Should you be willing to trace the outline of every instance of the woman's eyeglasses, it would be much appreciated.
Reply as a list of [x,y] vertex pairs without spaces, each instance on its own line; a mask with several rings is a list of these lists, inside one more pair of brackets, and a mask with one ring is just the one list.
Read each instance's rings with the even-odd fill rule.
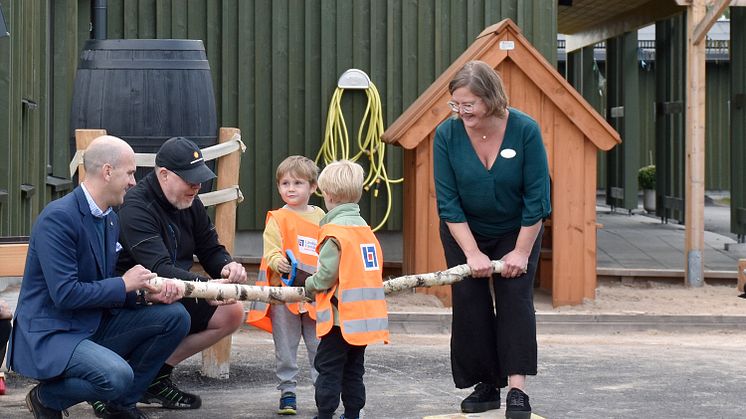
[[470,114],[473,112],[474,104],[473,102],[469,103],[459,104],[453,101],[448,101],[447,104],[453,112],[458,113]]

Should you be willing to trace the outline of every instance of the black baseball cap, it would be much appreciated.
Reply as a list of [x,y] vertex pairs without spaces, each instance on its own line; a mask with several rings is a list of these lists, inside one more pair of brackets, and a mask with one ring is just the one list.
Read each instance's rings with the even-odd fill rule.
[[196,184],[205,182],[216,177],[216,176],[206,165],[201,151],[197,145],[189,139],[182,137],[172,137],[162,144],[156,156],[155,163],[157,166],[165,168],[175,173],[185,181],[189,183]]

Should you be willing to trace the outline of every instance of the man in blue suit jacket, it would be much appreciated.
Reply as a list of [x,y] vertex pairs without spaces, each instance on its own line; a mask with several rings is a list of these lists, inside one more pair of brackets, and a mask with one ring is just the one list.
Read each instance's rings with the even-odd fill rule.
[[[71,193],[47,206],[38,217],[31,234],[27,259],[9,347],[8,364],[16,372],[41,381],[26,396],[27,406],[36,418],[60,418],[62,410],[86,400],[107,400],[106,409],[98,413],[109,418],[138,418],[146,416],[134,406],[165,360],[188,333],[191,320],[181,304],[169,304],[182,297],[171,282],[157,294],[147,294],[143,291],[157,291],[147,282],[156,275],[138,264],[120,277],[114,276],[117,259],[119,227],[118,218],[110,208],[121,204],[126,191],[134,185],[135,160],[132,148],[117,137],[103,136],[93,141],[84,155],[85,181]],[[164,304],[150,305],[153,301]]]

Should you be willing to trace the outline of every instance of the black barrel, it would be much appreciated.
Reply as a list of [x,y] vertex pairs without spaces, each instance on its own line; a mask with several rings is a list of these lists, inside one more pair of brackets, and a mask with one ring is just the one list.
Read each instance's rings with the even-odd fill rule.
[[[82,128],[92,129],[101,128],[106,129],[108,134],[119,137],[128,142],[136,152],[155,153],[164,141],[173,136],[181,136],[191,139],[201,148],[216,144],[218,131],[215,99],[209,64],[202,40],[160,40],[127,39],[123,40],[88,40],[85,44],[76,73],[71,114],[71,157],[75,150],[75,129]],[[138,180],[151,169],[138,169]],[[211,184],[204,184],[203,191],[210,189]]]

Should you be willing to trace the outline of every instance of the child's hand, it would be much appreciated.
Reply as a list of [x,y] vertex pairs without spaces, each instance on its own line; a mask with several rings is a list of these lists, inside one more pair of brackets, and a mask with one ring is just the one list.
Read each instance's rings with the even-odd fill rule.
[[[0,300],[0,319],[12,319],[13,316],[9,306],[8,305],[4,300]],[[2,361],[1,359],[0,362]]]
[[281,273],[289,273],[291,270],[291,266],[289,262],[285,259],[283,258],[278,261],[277,266],[277,270]]

